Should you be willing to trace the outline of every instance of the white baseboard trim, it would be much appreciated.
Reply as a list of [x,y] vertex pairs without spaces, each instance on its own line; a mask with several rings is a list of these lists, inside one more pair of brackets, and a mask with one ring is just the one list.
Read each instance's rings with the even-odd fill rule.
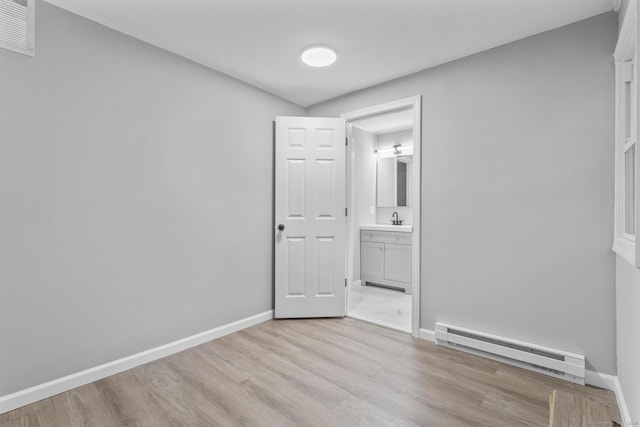
[[618,377],[615,377],[615,390],[614,390],[621,415],[622,419],[622,426],[630,426],[637,425],[637,420],[632,420],[623,393],[620,382]]
[[420,338],[428,341],[435,342],[435,331],[422,328],[419,331],[419,336]]
[[587,384],[609,390],[615,393],[616,398],[622,419],[622,426],[629,426],[633,425],[618,377],[593,371],[587,370],[586,372],[585,381]]
[[162,358],[221,337],[263,322],[273,318],[273,309],[265,312],[252,316],[185,338],[132,355],[41,384],[0,397],[0,415],[18,408],[104,378]]
[[601,388],[612,391],[615,391],[615,382],[617,381],[617,377],[610,375],[590,370],[585,370],[585,383],[589,385]]

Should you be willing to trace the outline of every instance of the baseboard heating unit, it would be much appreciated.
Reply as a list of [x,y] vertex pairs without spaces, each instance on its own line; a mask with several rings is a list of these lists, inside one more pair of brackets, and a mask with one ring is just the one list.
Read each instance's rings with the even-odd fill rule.
[[494,360],[506,363],[523,368],[583,385],[585,384],[585,359],[583,355],[576,354],[497,336],[438,322],[435,327],[435,337],[437,344],[442,345]]

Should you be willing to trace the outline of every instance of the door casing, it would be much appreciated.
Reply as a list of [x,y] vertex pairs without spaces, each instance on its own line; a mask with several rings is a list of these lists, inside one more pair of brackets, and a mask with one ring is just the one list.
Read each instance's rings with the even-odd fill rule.
[[347,220],[347,279],[350,288],[353,284],[354,246],[353,230],[355,226],[355,220],[352,213],[355,212],[355,201],[352,192],[352,185],[355,181],[355,149],[352,134],[352,122],[356,120],[407,109],[413,109],[413,152],[412,185],[413,215],[412,250],[412,334],[415,338],[420,336],[420,306],[421,284],[421,249],[420,245],[421,225],[421,172],[422,160],[421,153],[422,149],[421,128],[421,95],[410,97],[342,114],[340,117],[346,120],[348,144],[347,149],[347,201],[349,214]]

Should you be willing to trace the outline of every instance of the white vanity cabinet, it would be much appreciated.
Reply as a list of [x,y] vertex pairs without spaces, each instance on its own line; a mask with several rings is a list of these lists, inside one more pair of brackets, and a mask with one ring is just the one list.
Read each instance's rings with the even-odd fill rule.
[[385,247],[384,243],[379,243],[367,241],[361,241],[361,261],[360,265],[361,273],[361,279],[364,283],[364,277],[371,281],[376,282],[380,281],[384,279],[384,270],[385,258],[384,253]]
[[360,270],[360,278],[363,284],[368,283],[403,289],[406,293],[411,294],[411,275],[412,251],[411,244],[412,232],[402,232],[361,229],[360,236],[360,253],[361,257]]

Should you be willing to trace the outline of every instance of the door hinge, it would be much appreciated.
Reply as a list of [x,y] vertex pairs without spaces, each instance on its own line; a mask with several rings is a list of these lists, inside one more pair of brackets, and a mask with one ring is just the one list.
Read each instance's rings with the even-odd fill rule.
[[345,208],[345,216],[348,216],[348,210],[349,209]]
[[345,137],[345,146],[348,146],[348,137]]
[[345,277],[345,287],[347,287],[347,280]]

